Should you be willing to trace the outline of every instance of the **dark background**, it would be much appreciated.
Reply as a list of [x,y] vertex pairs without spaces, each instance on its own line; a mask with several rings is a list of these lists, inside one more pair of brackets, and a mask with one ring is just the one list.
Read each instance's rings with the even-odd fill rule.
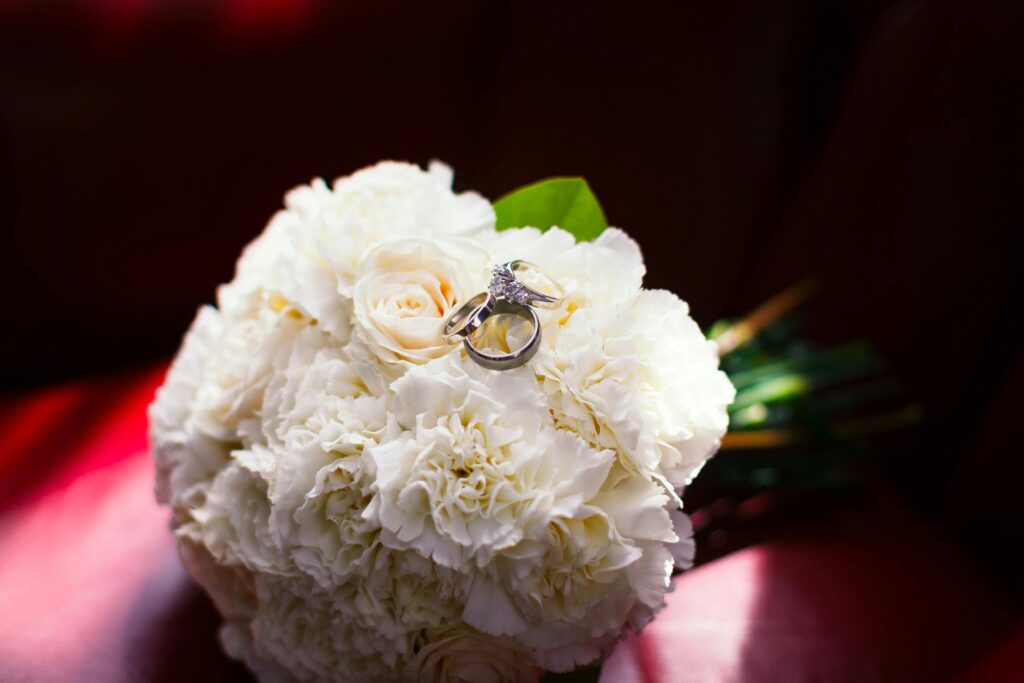
[[54,2],[0,0],[0,293],[4,301],[0,354],[0,388],[9,394],[75,377],[113,372],[170,357],[199,304],[211,301],[216,284],[229,279],[240,248],[260,231],[288,188],[320,175],[331,179],[383,158],[446,161],[456,169],[456,185],[494,198],[518,185],[550,175],[579,174],[589,179],[612,222],[629,230],[646,250],[649,286],[672,288],[689,301],[700,323],[743,312],[809,274],[821,285],[807,333],[822,343],[869,338],[926,411],[927,422],[887,470],[888,482],[1019,595],[1019,490],[1024,472],[1015,442],[1024,373],[1015,235],[1024,217],[1021,164],[1024,157],[1024,9],[1017,1],[913,2],[806,0],[635,3],[468,2],[426,3],[258,0]]

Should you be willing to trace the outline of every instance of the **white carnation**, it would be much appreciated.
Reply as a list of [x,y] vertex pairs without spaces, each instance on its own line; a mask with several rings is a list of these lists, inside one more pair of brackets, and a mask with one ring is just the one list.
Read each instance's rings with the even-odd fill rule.
[[[662,606],[673,566],[688,567],[694,554],[688,519],[677,508],[677,492],[712,454],[725,430],[733,388],[717,367],[717,355],[674,294],[642,290],[644,263],[637,245],[621,230],[609,229],[594,242],[579,244],[562,229],[494,231],[494,209],[479,195],[452,193],[450,169],[386,162],[334,182],[317,181],[292,191],[263,234],[245,249],[234,280],[218,290],[218,308],[201,308],[149,413],[159,499],[171,506],[183,562],[224,614],[221,639],[228,654],[245,662],[262,681],[362,681],[367,680],[536,681],[544,670],[565,671],[593,661],[629,630],[641,629]],[[540,313],[544,342],[532,362],[509,372],[486,371],[440,337],[442,323],[452,310],[488,285],[491,265],[518,258],[538,264],[565,288],[565,304]]]
[[498,373],[482,369],[458,354],[453,354],[410,372],[392,385],[394,399],[390,413],[402,431],[397,438],[369,450],[378,472],[375,495],[365,514],[379,518],[389,546],[414,548],[440,565],[466,571],[487,566],[497,553],[512,549],[529,535],[543,529],[553,517],[571,515],[600,488],[615,455],[610,451],[595,451],[571,433],[555,429],[532,372],[527,369]]
[[643,290],[613,304],[583,308],[574,314],[560,330],[552,353],[539,355],[535,367],[558,422],[600,447],[615,449],[628,469],[666,483],[668,489],[684,487],[716,450],[729,422],[726,411],[736,392],[725,374],[718,369],[717,347],[706,339],[688,313],[687,304],[669,292]]

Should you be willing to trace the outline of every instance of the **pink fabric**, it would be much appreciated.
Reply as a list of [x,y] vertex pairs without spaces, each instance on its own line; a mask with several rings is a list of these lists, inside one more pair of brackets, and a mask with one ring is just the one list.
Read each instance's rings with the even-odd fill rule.
[[[9,483],[0,502],[0,682],[201,681],[248,680],[248,674],[221,654],[215,639],[217,616],[181,569],[168,528],[168,514],[155,503],[152,491],[153,470],[145,451],[145,409],[163,372],[157,370],[119,379],[61,387],[0,405],[0,479]],[[680,681],[951,681],[999,637],[1010,613],[960,559],[911,524],[880,518],[860,534],[829,526],[825,539],[792,541],[748,548],[679,577],[667,608],[641,636],[621,642],[604,667],[603,683],[664,683]],[[1019,641],[995,662],[1020,663]],[[991,677],[991,671],[1013,672],[1006,663],[967,680],[1011,680]]]
[[[153,468],[146,452],[145,409],[162,375],[162,369],[122,379],[96,383],[79,383],[41,392],[5,406],[0,418],[0,471],[5,482],[22,482],[17,491],[6,487],[0,533],[0,682],[217,681],[248,677],[220,653],[215,640],[216,616],[181,568],[168,526],[168,512],[157,505],[153,493]],[[37,468],[46,473],[46,479],[34,480],[28,475]]]
[[622,642],[604,665],[602,683],[660,683],[692,681],[828,681],[833,683],[879,681],[946,681],[956,676],[1004,630],[1012,615],[1009,607],[948,549],[918,529],[884,525],[876,529],[874,538],[842,530],[837,540],[792,541],[753,547],[733,554],[678,577],[667,607],[641,635]]

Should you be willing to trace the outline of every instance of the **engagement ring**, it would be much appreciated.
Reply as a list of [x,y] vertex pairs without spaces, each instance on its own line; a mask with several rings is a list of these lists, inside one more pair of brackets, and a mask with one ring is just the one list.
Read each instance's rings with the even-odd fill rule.
[[[564,290],[556,281],[545,273],[537,266],[521,260],[515,260],[494,267],[489,289],[495,297],[524,305],[529,305],[545,308],[557,308],[563,300]],[[525,284],[519,276],[522,275],[551,291],[548,295]]]

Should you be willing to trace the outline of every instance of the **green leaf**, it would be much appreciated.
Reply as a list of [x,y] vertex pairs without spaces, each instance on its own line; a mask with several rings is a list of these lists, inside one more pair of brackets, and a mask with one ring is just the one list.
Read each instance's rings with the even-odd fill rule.
[[545,231],[554,225],[574,235],[578,241],[589,241],[599,236],[608,226],[603,210],[586,181],[579,177],[558,177],[540,181],[518,189],[498,199],[494,204],[498,230],[530,226]]

